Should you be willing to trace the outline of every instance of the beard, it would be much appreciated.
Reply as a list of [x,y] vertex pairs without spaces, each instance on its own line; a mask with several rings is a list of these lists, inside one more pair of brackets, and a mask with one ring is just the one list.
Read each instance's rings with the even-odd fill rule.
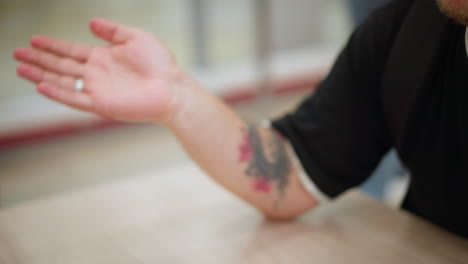
[[463,25],[468,26],[468,0],[437,0],[437,3],[441,12],[450,18]]

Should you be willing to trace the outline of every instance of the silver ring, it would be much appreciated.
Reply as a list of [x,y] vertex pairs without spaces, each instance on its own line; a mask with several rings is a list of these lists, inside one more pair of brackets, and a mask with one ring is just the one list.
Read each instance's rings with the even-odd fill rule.
[[84,90],[84,83],[83,79],[76,79],[75,83],[74,88],[75,91],[80,92]]

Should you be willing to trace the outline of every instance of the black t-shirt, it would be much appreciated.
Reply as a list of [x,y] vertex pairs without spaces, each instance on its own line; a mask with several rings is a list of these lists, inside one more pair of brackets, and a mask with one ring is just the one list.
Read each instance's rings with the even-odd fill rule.
[[386,64],[396,35],[413,1],[398,0],[377,11],[353,33],[347,45],[339,56],[327,78],[321,83],[314,95],[306,99],[295,112],[273,122],[273,126],[288,138],[307,173],[320,190],[331,197],[335,197],[347,189],[358,185],[367,179],[386,151],[392,146],[396,147],[401,159],[410,171],[411,177],[409,190],[403,204],[404,208],[464,237],[468,237],[468,62],[465,46],[465,27],[454,23],[449,23],[440,37],[444,41],[439,49],[430,74],[412,107],[410,124],[401,144],[395,144],[386,122],[387,117],[382,106],[380,87]]

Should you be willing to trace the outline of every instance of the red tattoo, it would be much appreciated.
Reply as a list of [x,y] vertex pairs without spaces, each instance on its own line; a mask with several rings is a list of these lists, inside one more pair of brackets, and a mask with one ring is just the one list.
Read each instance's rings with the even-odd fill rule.
[[239,162],[246,162],[250,160],[252,156],[252,149],[250,145],[250,138],[248,134],[245,134],[244,137],[243,141],[239,146]]
[[271,181],[270,183],[267,178],[263,176],[260,177],[255,179],[253,187],[254,187],[254,190],[265,193],[269,193],[272,187]]

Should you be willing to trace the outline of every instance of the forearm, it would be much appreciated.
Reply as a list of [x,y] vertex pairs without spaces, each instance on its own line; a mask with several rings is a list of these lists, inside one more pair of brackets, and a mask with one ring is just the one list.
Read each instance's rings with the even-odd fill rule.
[[221,101],[194,83],[195,88],[186,90],[184,102],[181,109],[171,121],[169,126],[194,161],[209,175],[217,182],[263,212],[267,216],[275,218],[291,218],[316,205],[316,200],[307,193],[303,188],[297,177],[298,170],[293,164],[287,153],[282,139],[272,129],[252,126],[247,125],[242,119]]

